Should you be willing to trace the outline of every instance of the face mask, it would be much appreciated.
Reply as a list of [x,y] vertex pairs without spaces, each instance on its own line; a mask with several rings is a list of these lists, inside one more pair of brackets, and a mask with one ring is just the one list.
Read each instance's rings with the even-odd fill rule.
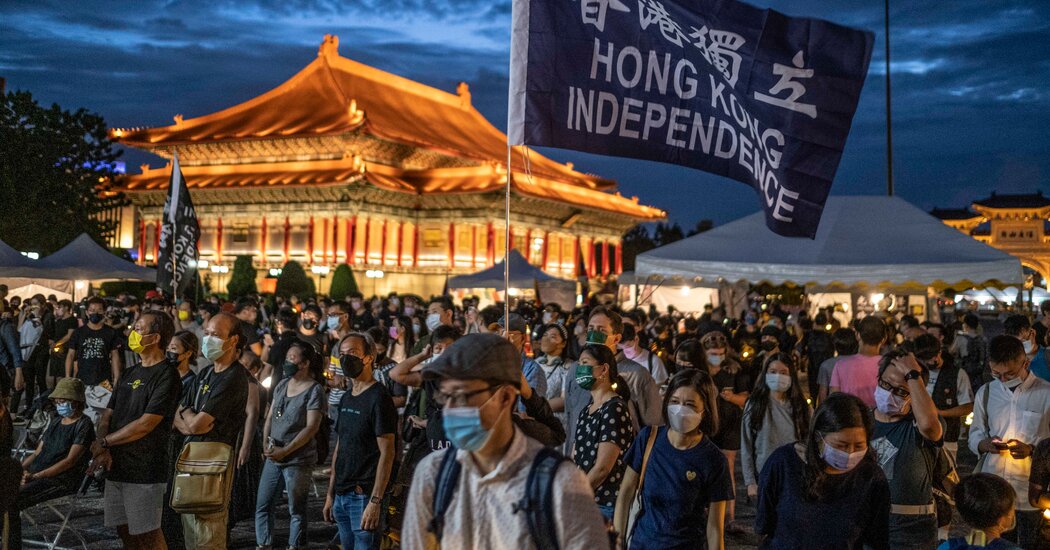
[[210,361],[215,362],[225,354],[225,349],[226,340],[212,335],[206,335],[202,338],[201,347],[201,353]]
[[312,319],[303,319],[301,322],[301,327],[305,330],[313,330],[316,326],[316,322]]
[[723,361],[724,361],[725,357],[723,354],[707,354],[707,360],[711,366],[720,366]]
[[283,377],[288,378],[293,377],[298,371],[298,365],[290,362],[285,362],[282,367]]
[[622,350],[626,358],[633,360],[640,355],[634,346],[625,346]]
[[144,350],[146,346],[142,344],[142,340],[143,336],[137,331],[134,330],[129,333],[128,340],[128,346],[131,351],[137,354],[141,354]]
[[428,331],[433,332],[437,327],[441,325],[441,314],[437,313],[429,313],[426,318],[426,324]]
[[548,325],[551,321],[551,313],[549,312],[544,312],[542,316],[543,323]]
[[195,323],[199,325],[203,325],[204,323],[203,317],[200,315],[195,315],[193,319]]
[[89,323],[94,324],[101,324],[104,318],[104,315],[100,313],[93,313],[88,316]]
[[580,387],[585,390],[589,390],[594,386],[595,378],[593,375],[593,367],[589,365],[578,364],[575,368],[575,380]]
[[72,404],[67,402],[68,403],[61,403],[56,405],[56,409],[59,415],[64,418],[68,418],[72,416],[74,411]]
[[327,317],[326,325],[329,331],[336,331],[340,326],[340,316],[335,315]]
[[699,427],[701,421],[702,415],[691,408],[680,404],[670,404],[667,410],[668,420],[671,428],[680,433],[691,433]]
[[585,330],[585,328],[579,325],[576,325],[573,330],[574,335],[578,336],[584,334]]
[[415,308],[411,306],[405,306],[404,309],[404,315],[409,316],[409,317],[413,316],[415,312]]
[[389,301],[390,304],[396,307],[400,305],[400,302],[398,298],[390,298]]
[[760,348],[764,351],[769,352],[773,350],[777,347],[777,343],[769,341],[764,341],[760,343]]
[[749,325],[753,325],[755,324],[757,320],[755,316],[751,315],[747,315],[746,317],[745,315],[745,324]]
[[1034,350],[1034,344],[1029,340],[1024,340],[1023,345],[1024,353],[1027,355],[1031,355]]
[[776,373],[767,373],[765,376],[766,383],[770,390],[781,392],[787,391],[791,387],[792,381],[789,375],[787,375]]
[[417,323],[414,323],[412,328],[413,330],[413,334],[418,337],[420,335],[421,331],[421,325]]
[[189,320],[190,318],[190,312],[182,310],[178,310],[178,318],[181,322],[185,322]]
[[361,309],[362,305],[362,301],[351,301],[351,306],[355,311]]
[[388,331],[389,337],[393,340],[397,340],[398,338],[398,331],[396,327],[390,327]]
[[589,344],[605,345],[608,336],[604,333],[600,331],[596,330],[588,330],[587,335],[586,343]]
[[179,353],[171,351],[167,351],[165,354],[166,360],[173,365],[177,365],[181,362],[179,358]]
[[877,386],[874,393],[875,400],[877,409],[885,414],[892,416],[905,413],[908,409],[909,398],[903,398],[891,392],[886,390],[880,386]]
[[356,356],[347,354],[347,355],[340,355],[340,364],[344,377],[351,379],[355,379],[360,375],[364,368],[364,364],[362,360]]
[[825,442],[823,446],[822,457],[827,464],[836,470],[845,471],[849,471],[855,468],[863,459],[868,454],[866,450],[849,453],[835,448]]
[[1008,389],[1012,390],[1016,388],[1024,382],[1019,376],[1009,380],[1001,381],[1002,385]]
[[455,448],[467,451],[476,451],[483,447],[489,436],[490,432],[483,427],[480,418],[480,409],[476,407],[450,407],[443,410],[443,425],[446,436]]

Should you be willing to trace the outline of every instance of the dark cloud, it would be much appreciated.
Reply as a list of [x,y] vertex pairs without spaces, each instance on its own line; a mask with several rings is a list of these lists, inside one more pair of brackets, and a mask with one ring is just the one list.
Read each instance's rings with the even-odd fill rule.
[[[312,60],[323,33],[339,34],[342,55],[450,91],[462,80],[470,85],[474,105],[498,128],[506,128],[506,95],[511,1],[503,0],[167,0],[117,1],[8,0],[0,4],[0,71],[12,89],[29,89],[43,102],[98,110],[112,126],[167,125],[173,115],[198,116],[255,97],[284,81]],[[959,0],[927,9],[897,1],[891,6],[895,177],[898,194],[924,207],[963,205],[992,191],[1028,192],[1045,184],[1050,171],[1045,127],[1050,120],[1050,2]],[[862,0],[769,0],[752,2],[796,16],[819,14],[822,18],[876,32],[876,45],[870,71],[833,190],[837,195],[885,192],[885,71],[882,44],[883,13],[881,4]],[[546,149],[542,152],[583,170],[618,179],[622,193],[668,210],[673,219],[689,226],[702,217],[722,223],[759,208],[751,188],[711,174],[655,163]],[[131,167],[148,158],[143,152],[127,153]]]

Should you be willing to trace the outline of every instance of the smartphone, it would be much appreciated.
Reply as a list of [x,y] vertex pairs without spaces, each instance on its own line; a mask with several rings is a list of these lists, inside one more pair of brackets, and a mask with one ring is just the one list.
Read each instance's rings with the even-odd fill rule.
[[1010,448],[1010,444],[1008,442],[999,440],[993,440],[992,443],[998,450],[1007,450]]

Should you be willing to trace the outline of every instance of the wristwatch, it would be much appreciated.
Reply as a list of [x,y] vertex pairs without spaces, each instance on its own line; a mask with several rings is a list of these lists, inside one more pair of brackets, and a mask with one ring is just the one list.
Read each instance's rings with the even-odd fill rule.
[[916,380],[921,378],[921,373],[917,370],[912,370],[907,373],[904,377],[904,381]]
[[373,504],[380,504],[381,502],[381,498],[376,496],[371,496],[369,502]]

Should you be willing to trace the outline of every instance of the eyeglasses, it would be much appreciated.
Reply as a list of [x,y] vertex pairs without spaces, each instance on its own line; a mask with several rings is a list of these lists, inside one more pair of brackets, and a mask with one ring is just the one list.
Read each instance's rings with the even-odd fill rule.
[[887,391],[902,398],[907,398],[910,396],[910,392],[906,389],[894,387],[887,382],[879,378],[878,382],[878,386]]
[[475,396],[487,392],[493,392],[503,385],[493,385],[474,391],[447,393],[439,391],[435,392],[434,397],[435,401],[443,407],[459,407],[464,406]]

